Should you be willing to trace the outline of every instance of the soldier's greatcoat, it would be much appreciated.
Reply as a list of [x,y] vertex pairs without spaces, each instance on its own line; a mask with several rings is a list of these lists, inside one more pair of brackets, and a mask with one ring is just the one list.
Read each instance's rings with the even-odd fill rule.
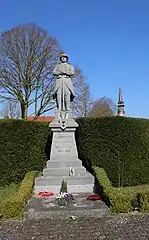
[[58,92],[59,88],[62,88],[62,77],[63,75],[63,80],[64,88],[68,88],[70,92],[70,101],[73,101],[74,95],[75,97],[74,93],[74,89],[73,84],[71,79],[74,74],[74,69],[72,65],[66,62],[65,63],[61,63],[57,64],[54,70],[53,71],[53,75],[56,76],[56,80],[55,85],[53,92],[53,97],[54,99],[57,98],[57,90]]

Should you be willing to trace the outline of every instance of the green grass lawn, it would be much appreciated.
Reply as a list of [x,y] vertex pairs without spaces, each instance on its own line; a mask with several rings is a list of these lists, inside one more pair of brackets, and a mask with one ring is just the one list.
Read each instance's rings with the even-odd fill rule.
[[18,191],[19,188],[19,184],[15,184],[13,182],[12,184],[8,185],[10,186],[0,187],[0,203],[5,199],[11,195]]

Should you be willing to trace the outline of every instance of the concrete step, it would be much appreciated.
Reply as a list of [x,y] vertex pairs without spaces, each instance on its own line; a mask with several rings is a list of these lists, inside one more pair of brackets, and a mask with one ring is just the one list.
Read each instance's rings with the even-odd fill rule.
[[[70,168],[68,167],[64,167],[60,168],[47,168],[43,169],[43,176],[69,176],[69,174]],[[83,167],[76,167],[74,168],[75,172],[75,176],[81,176],[86,174],[87,173],[86,169],[82,166]]]
[[58,176],[54,177],[56,176],[45,176],[37,177],[35,180],[35,186],[54,186],[58,185],[61,186],[61,184],[62,180],[66,180],[68,185],[83,185],[94,184],[94,177],[90,174],[85,175],[87,176],[76,176],[72,177],[68,176],[69,177]]
[[[68,183],[67,188],[68,192],[73,194],[74,193],[84,193],[88,192],[92,193],[93,191],[94,184],[90,184],[78,185],[80,184],[76,185],[69,185]],[[34,191],[35,195],[36,194],[39,192],[45,191],[50,192],[54,192],[52,193],[56,194],[60,192],[60,185],[36,185]]]
[[79,209],[78,208],[76,209],[71,210],[65,209],[61,210],[57,209],[54,211],[49,210],[45,211],[35,212],[34,209],[29,210],[29,211],[24,213],[25,220],[30,220],[34,219],[35,220],[39,220],[44,219],[42,220],[49,219],[54,219],[56,218],[64,220],[65,219],[69,220],[73,218],[71,217],[74,216],[78,218],[97,218],[97,219],[105,217],[110,217],[110,211],[107,207],[107,209],[101,208],[103,209],[81,209],[83,208]]
[[69,167],[67,168],[73,167],[73,168],[77,167],[81,167],[82,165],[82,161],[78,159],[64,160],[56,159],[58,160],[48,160],[47,163],[47,168],[63,168],[67,167],[65,168]]

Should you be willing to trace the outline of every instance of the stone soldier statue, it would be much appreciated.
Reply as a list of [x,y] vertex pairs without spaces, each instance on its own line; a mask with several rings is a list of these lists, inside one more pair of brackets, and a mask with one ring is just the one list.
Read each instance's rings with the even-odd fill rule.
[[74,91],[73,84],[71,79],[74,74],[74,69],[72,65],[68,63],[68,56],[64,53],[63,52],[60,56],[60,63],[56,65],[55,69],[53,70],[53,74],[56,78],[56,81],[53,93],[53,99],[56,99],[58,112],[59,116],[63,113],[61,112],[65,113],[65,115],[70,112],[70,102],[73,101],[74,97]]

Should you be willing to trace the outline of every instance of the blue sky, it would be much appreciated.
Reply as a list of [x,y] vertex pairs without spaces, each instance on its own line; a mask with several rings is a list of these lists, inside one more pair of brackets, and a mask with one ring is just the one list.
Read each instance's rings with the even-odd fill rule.
[[112,98],[114,102],[117,102],[118,88],[122,87],[124,100],[126,107],[126,115],[136,117],[149,117],[149,0],[62,0],[13,0],[1,0],[0,5],[0,31],[2,32],[10,29],[20,24],[30,23],[34,23],[48,30],[49,34],[56,37],[61,46],[70,55],[70,62],[76,65],[78,64],[88,78],[88,81],[93,97],[98,98],[105,96]]

